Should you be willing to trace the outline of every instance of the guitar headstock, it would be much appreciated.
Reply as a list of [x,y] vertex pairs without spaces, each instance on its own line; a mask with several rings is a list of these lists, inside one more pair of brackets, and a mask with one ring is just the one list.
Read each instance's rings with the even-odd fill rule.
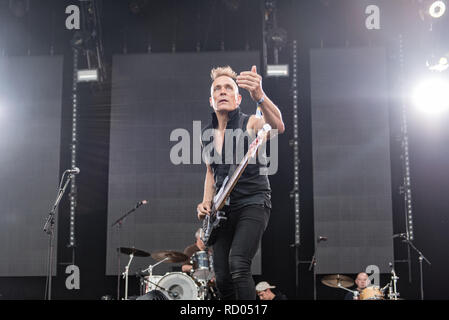
[[264,125],[259,131],[258,130],[257,137],[261,136],[265,137],[272,128],[269,124],[264,124]]
[[250,157],[254,157],[254,156],[257,151],[258,146],[261,144],[268,134],[269,132],[272,128],[269,124],[266,124],[258,131],[256,139],[253,141],[249,148],[249,152],[248,152]]

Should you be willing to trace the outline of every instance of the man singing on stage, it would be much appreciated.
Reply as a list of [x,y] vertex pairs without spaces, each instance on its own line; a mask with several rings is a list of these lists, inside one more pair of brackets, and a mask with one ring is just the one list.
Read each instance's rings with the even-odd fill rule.
[[[256,300],[256,291],[251,272],[251,262],[256,253],[263,234],[267,226],[271,210],[271,190],[268,178],[260,169],[265,165],[258,161],[247,166],[230,195],[230,202],[227,215],[228,219],[217,231],[216,241],[213,245],[216,283],[222,300]],[[215,192],[220,188],[229,172],[231,165],[225,160],[230,158],[228,152],[235,152],[235,145],[229,149],[226,140],[226,130],[243,129],[253,138],[264,125],[268,124],[279,133],[283,133],[285,129],[280,111],[264,92],[262,88],[262,77],[257,73],[256,66],[252,66],[251,71],[242,72],[238,75],[229,67],[221,67],[211,70],[212,83],[211,88],[210,105],[213,109],[211,124],[203,129],[202,133],[209,129],[213,129],[213,136],[210,141],[203,141],[203,145],[213,143],[212,153],[223,161],[216,161],[206,162],[207,168],[204,189],[203,200],[197,207],[197,216],[201,220],[210,213]],[[261,112],[261,116],[253,115],[249,116],[241,112],[239,107],[243,97],[239,93],[239,87],[248,91]],[[231,159],[237,162],[232,154]]]

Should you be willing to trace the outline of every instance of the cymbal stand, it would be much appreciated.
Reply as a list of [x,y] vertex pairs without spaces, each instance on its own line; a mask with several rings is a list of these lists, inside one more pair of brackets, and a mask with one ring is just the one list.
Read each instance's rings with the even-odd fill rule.
[[129,268],[133,259],[134,255],[132,254],[130,254],[130,259],[128,264],[125,268],[125,272],[123,273],[123,277],[125,280],[125,296],[124,300],[128,300],[128,282]]
[[389,293],[389,299],[393,300],[397,300],[399,295],[399,294],[397,291],[397,281],[399,278],[396,274],[394,269],[392,266],[392,268],[391,275],[392,273],[391,279]]
[[[142,201],[141,201],[136,204],[134,208],[133,208],[123,215],[112,224],[111,227],[117,226],[118,242],[118,248],[120,248],[121,246],[121,235],[122,225],[126,218],[128,216],[135,211],[141,206],[147,203]],[[120,253],[119,249],[117,249],[117,261],[118,265],[117,270],[117,300],[120,300],[120,267],[121,269]]]
[[167,257],[165,258],[154,265],[149,265],[149,267],[148,268],[141,271],[142,272],[146,272],[148,271],[150,276],[152,276],[153,268],[169,259],[169,257]]
[[337,287],[338,285],[338,287],[347,291],[353,293],[354,297],[357,298],[359,294],[360,293],[356,290],[353,290],[355,291],[346,288],[342,286],[341,287],[341,283],[339,281]]

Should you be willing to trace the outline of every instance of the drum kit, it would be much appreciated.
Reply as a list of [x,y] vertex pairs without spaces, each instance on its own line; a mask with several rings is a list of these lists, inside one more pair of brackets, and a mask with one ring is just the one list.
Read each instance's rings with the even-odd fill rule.
[[125,281],[125,300],[128,300],[128,282],[129,268],[134,257],[151,257],[159,262],[141,271],[140,274],[148,274],[142,277],[141,286],[144,295],[151,294],[156,292],[158,296],[163,296],[168,300],[205,300],[209,299],[215,295],[214,285],[212,280],[214,276],[212,255],[205,251],[198,251],[191,257],[190,262],[193,266],[189,275],[183,272],[169,272],[164,275],[157,275],[153,274],[153,269],[162,263],[185,263],[189,261],[189,257],[182,253],[174,251],[161,251],[150,254],[150,253],[134,248],[126,248],[122,247],[117,249],[120,253],[129,255],[130,259],[122,274]]
[[[369,286],[360,291],[358,290],[353,290],[347,289],[354,285],[354,280],[347,276],[338,274],[334,275],[329,275],[322,278],[321,282],[325,285],[329,287],[342,289],[352,293],[355,300],[403,300],[399,298],[399,294],[397,291],[397,280],[399,279],[393,269],[391,273],[391,280],[385,287],[381,288],[378,286]],[[388,288],[388,293],[385,292]]]

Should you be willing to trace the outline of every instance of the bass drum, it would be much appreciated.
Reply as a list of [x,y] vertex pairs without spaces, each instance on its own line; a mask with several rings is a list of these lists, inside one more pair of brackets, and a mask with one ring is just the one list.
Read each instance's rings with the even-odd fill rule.
[[162,277],[158,283],[158,290],[162,290],[169,300],[199,300],[199,288],[191,277],[181,272],[171,272],[173,273],[168,273]]

